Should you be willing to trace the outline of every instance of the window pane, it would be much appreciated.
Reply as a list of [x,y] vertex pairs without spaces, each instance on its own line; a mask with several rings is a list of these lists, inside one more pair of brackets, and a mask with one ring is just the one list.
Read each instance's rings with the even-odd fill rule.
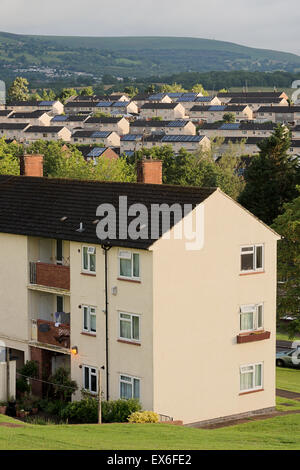
[[139,266],[139,254],[133,254],[133,277],[139,277],[140,273]]
[[263,248],[262,246],[258,246],[257,248],[256,246],[256,267],[257,269],[261,269],[263,266],[263,255],[262,257],[263,252]]
[[83,269],[88,270],[88,258],[87,247],[84,247],[83,250]]
[[121,382],[120,387],[120,398],[125,399],[131,399],[132,397],[132,384]]
[[240,329],[243,330],[253,330],[254,328],[254,317],[253,312],[249,313],[245,313],[240,315],[241,320]]
[[134,384],[134,393],[133,398],[138,399],[140,398],[140,380],[136,379],[133,380]]
[[97,376],[95,375],[91,375],[91,392],[97,392]]
[[258,387],[262,386],[262,365],[260,364],[255,366],[255,386]]
[[131,260],[125,259],[120,259],[120,275],[123,276],[127,277],[131,277]]
[[90,317],[90,328],[91,332],[96,332],[96,316],[95,314],[91,314]]
[[131,322],[123,320],[120,320],[120,337],[128,339],[131,339]]
[[57,307],[56,311],[61,313],[61,312],[65,311],[63,309],[63,296],[57,296]]
[[258,328],[262,328],[263,326],[263,309],[262,305],[260,306],[258,306]]
[[87,390],[89,390],[89,369],[90,368],[86,367],[84,369],[84,388]]
[[56,260],[58,261],[62,261],[63,256],[62,251],[62,240],[57,240],[56,243]]
[[242,254],[241,257],[241,269],[242,271],[249,270],[253,270],[254,268],[254,258],[253,254]]
[[253,387],[253,372],[248,372],[250,373],[244,373],[240,374],[240,391],[252,389]]
[[133,316],[132,319],[132,335],[134,340],[139,340],[139,317],[135,316]]
[[95,254],[91,254],[90,257],[90,271],[95,272],[96,270],[96,259]]
[[84,307],[84,329],[87,330],[88,330],[88,311],[87,307]]

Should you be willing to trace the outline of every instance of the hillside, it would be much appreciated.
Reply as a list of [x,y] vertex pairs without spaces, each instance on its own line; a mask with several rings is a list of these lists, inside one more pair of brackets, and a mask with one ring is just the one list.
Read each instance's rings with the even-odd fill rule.
[[234,70],[267,71],[282,70],[290,72],[300,71],[300,56],[288,53],[251,48],[232,43],[206,39],[167,37],[71,37],[18,35],[7,33],[0,33],[0,75],[5,76],[13,76],[17,73],[30,74],[58,74],[62,76],[75,73],[85,73],[97,78],[107,73],[122,77],[126,76],[135,77],[172,74],[178,72],[204,72],[214,70]]

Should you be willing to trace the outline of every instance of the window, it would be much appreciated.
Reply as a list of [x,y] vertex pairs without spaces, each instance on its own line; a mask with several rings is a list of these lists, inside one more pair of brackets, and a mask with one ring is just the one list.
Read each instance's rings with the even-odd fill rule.
[[96,332],[96,309],[93,307],[87,306],[83,306],[83,331],[95,334]]
[[85,390],[90,392],[91,393],[97,393],[98,391],[98,386],[97,369],[89,366],[83,366],[83,386]]
[[82,250],[82,270],[85,272],[91,273],[95,273],[96,271],[96,247],[84,246]]
[[257,364],[249,365],[240,367],[240,392],[244,392],[262,389],[263,385],[263,366],[262,362]]
[[123,399],[140,399],[140,379],[134,377],[122,375],[120,375],[120,398]]
[[263,245],[253,245],[251,246],[247,246],[241,247],[241,272],[254,271],[263,271],[263,259],[264,249]]
[[56,240],[56,264],[61,265],[63,264],[63,244],[62,240]]
[[263,328],[263,304],[259,304],[255,305],[246,305],[240,307],[240,332],[247,331],[251,331],[258,330]]
[[64,300],[63,296],[56,296],[56,312],[57,312],[61,313],[64,312],[64,305],[63,298]]
[[119,273],[120,277],[130,279],[139,279],[140,277],[140,265],[139,254],[131,252],[123,251],[119,251]]
[[140,317],[137,315],[125,313],[120,312],[119,317],[119,338],[124,339],[132,341],[139,341],[140,339]]

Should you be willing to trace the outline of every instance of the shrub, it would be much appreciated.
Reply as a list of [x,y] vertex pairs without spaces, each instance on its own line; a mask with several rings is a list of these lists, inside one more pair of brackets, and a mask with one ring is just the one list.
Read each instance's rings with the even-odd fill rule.
[[134,399],[125,400],[123,399],[113,401],[106,401],[102,402],[102,421],[105,423],[119,422],[117,423],[127,422],[129,416],[133,413],[141,410],[141,406],[138,400]]
[[78,388],[76,381],[71,380],[70,376],[69,371],[62,367],[61,367],[49,378],[49,382],[53,383],[53,396],[57,399],[61,401],[66,400],[70,400],[72,395]]
[[135,412],[130,415],[128,419],[129,423],[158,423],[159,421],[159,416],[157,413],[150,411],[144,411],[140,412]]
[[91,398],[85,398],[81,400],[69,403],[67,405],[62,411],[61,416],[62,419],[67,420],[72,423],[98,423],[98,400]]

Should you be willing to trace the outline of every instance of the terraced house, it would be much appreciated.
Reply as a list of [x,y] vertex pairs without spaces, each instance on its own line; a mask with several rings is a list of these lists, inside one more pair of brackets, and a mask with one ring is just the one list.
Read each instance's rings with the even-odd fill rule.
[[[49,179],[41,177],[42,156],[25,156],[22,166],[25,177],[0,176],[0,292],[1,298],[0,321],[0,338],[20,364],[27,359],[35,359],[39,365],[39,377],[43,380],[60,366],[69,368],[78,385],[93,394],[99,392],[98,372],[101,371],[103,397],[109,399],[136,397],[140,400],[144,408],[190,424],[258,413],[275,408],[275,390],[276,246],[278,235],[217,188],[198,188],[161,185],[161,161],[143,161],[138,172],[139,183],[105,183],[86,181]],[[102,204],[109,204],[116,210],[115,232],[100,240],[97,235],[104,214]],[[146,211],[146,222],[143,226],[135,221],[136,203],[142,204]],[[195,238],[177,230],[188,221],[196,223]],[[163,217],[168,216],[168,206],[172,206],[169,226],[152,215],[154,208]],[[129,210],[127,222],[119,202],[119,196],[125,197]],[[139,229],[140,237],[129,236],[128,228],[133,221]],[[42,394],[42,382],[36,382],[33,392]],[[81,398],[79,391],[74,398]]]

